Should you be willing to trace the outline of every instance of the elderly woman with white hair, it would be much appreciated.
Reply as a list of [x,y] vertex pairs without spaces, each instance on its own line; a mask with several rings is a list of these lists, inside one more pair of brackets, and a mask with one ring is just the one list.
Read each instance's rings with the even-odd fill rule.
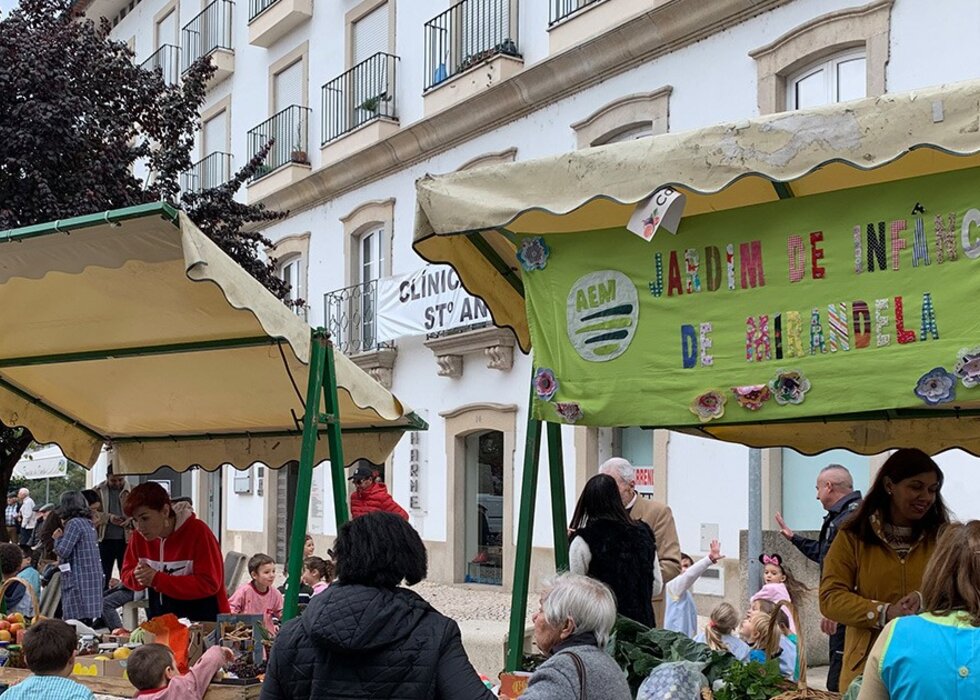
[[533,615],[535,641],[539,649],[550,657],[530,677],[527,689],[521,696],[521,700],[583,700],[587,698],[609,700],[629,700],[632,696],[624,673],[604,648],[616,619],[616,603],[611,589],[598,580],[582,575],[565,573],[546,583],[540,598],[540,610]]

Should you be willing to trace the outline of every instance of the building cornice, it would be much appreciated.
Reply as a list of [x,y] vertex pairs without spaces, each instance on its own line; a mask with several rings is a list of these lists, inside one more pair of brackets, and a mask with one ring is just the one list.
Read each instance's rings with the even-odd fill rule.
[[675,0],[629,20],[610,31],[538,62],[512,77],[466,100],[407,126],[396,133],[338,162],[319,169],[302,179],[267,195],[258,201],[271,208],[298,213],[422,161],[658,57],[675,51],[785,4],[791,0]]

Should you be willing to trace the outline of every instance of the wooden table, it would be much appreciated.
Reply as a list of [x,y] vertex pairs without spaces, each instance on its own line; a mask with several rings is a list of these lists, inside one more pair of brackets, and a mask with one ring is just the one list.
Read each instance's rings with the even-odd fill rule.
[[[132,698],[137,691],[128,680],[123,678],[71,676],[71,679],[91,689],[94,693],[115,696],[125,698]],[[237,686],[221,684],[211,684],[203,700],[258,700],[261,689],[261,684],[254,684],[246,686]],[[0,667],[0,680],[11,685],[31,675],[28,670]]]

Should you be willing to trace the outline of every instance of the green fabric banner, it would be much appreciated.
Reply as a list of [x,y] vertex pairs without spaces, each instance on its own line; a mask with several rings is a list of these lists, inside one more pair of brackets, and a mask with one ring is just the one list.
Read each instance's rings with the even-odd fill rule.
[[675,236],[663,230],[650,243],[622,228],[518,238],[535,362],[535,411],[538,418],[590,425],[678,427],[713,421],[728,423],[787,420],[908,408],[980,407],[980,170],[972,169],[684,218]]

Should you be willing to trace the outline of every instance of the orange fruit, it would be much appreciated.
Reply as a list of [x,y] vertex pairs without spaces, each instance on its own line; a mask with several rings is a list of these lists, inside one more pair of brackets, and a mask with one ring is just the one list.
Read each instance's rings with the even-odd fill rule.
[[13,639],[11,632],[7,630],[0,630],[0,641],[9,642]]
[[10,625],[9,630],[11,634],[15,634],[19,631],[25,629],[24,624],[20,623],[14,623]]

